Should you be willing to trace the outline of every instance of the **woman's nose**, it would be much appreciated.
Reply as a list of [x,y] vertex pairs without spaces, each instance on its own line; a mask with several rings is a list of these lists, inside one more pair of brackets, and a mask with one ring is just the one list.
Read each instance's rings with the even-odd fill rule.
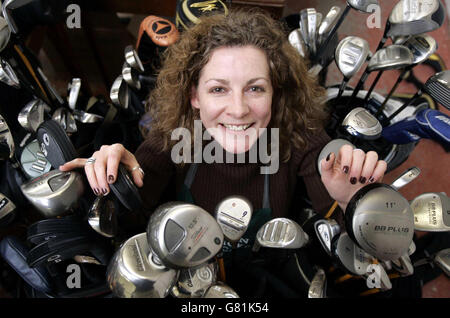
[[239,118],[243,117],[249,113],[249,107],[247,102],[243,94],[241,93],[235,93],[230,101],[229,105],[227,107],[227,114],[233,117]]

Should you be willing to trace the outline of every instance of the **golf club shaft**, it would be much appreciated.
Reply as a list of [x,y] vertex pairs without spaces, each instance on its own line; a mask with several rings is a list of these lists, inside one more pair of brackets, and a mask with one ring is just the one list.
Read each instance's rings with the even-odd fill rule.
[[384,126],[388,125],[390,121],[402,111],[417,98],[422,94],[421,90],[419,90],[413,97],[406,102],[398,109],[383,122],[383,126]]
[[400,74],[397,79],[396,82],[388,94],[385,98],[382,104],[375,115],[375,117],[379,116],[383,110],[387,102],[390,98],[400,83],[403,79],[404,75],[408,72],[409,68],[405,68]]
[[368,91],[364,99],[363,104],[366,104],[374,88],[382,75],[384,71],[382,70],[380,71],[379,71],[371,86]]
[[342,95],[349,80],[349,78],[345,77],[344,78],[339,88],[339,90],[336,100],[338,100]]

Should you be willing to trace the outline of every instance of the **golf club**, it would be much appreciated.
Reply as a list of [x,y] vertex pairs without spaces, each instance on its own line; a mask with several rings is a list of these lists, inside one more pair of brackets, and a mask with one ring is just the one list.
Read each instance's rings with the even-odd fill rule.
[[98,233],[103,236],[110,238],[116,236],[118,227],[116,210],[112,201],[108,197],[102,196],[98,196],[94,201],[89,211],[87,216],[89,225]]
[[71,82],[68,85],[68,95],[67,99],[68,105],[71,110],[75,110],[80,91],[81,85],[81,79],[79,78],[73,78]]
[[327,253],[330,257],[332,252],[331,249],[331,243],[334,237],[340,234],[341,229],[338,223],[333,219],[322,219],[314,222],[314,227],[316,234],[319,239],[319,241],[324,249]]
[[217,281],[218,266],[217,261],[213,260],[201,266],[193,268],[181,269],[177,284],[178,291],[183,294],[189,295],[190,298],[199,298],[203,296],[208,288]]
[[324,39],[328,34],[335,24],[337,23],[340,11],[341,11],[340,7],[336,6],[332,6],[331,8],[325,17],[320,24],[317,32],[318,38],[317,43],[318,41],[319,46],[323,43]]
[[68,135],[72,134],[77,132],[78,130],[74,115],[71,112],[68,108],[64,107],[59,107],[61,108],[56,109],[53,114],[52,116],[52,120],[56,121],[65,131]]
[[351,135],[356,137],[360,139],[369,140],[374,140],[380,137],[382,133],[382,127],[380,123],[370,112],[360,106],[351,110],[346,116],[342,122],[341,126]]
[[34,99],[27,103],[22,109],[19,113],[17,119],[20,125],[26,130],[30,132],[35,132],[39,126],[45,119],[44,117],[46,112],[50,109],[41,99]]
[[36,138],[26,145],[22,151],[20,159],[20,163],[24,172],[28,178],[35,178],[45,173],[49,172],[52,168],[51,164],[48,161],[45,156],[40,149],[39,143]]
[[326,298],[326,296],[327,282],[325,273],[323,269],[319,268],[313,278],[311,282],[311,284],[308,291],[308,298]]
[[239,298],[238,294],[230,287],[225,284],[221,282],[217,282],[209,287],[202,298]]
[[444,193],[439,193],[424,193],[416,197],[411,201],[411,205],[414,215],[414,228],[419,231],[438,232],[450,231],[450,198]]

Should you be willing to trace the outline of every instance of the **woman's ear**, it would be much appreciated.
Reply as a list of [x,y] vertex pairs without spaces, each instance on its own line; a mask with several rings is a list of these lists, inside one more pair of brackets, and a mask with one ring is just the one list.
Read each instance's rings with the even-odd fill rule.
[[191,89],[191,93],[190,98],[191,106],[194,108],[199,109],[200,107],[198,99],[197,90],[195,86],[192,86]]

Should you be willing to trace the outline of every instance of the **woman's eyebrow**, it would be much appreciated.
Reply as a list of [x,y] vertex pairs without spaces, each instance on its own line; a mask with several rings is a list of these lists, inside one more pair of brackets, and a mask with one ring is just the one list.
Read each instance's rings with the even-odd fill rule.
[[[228,85],[230,82],[228,80],[224,79],[215,78],[211,78],[204,82],[207,83],[211,81],[216,81],[220,83]],[[253,83],[261,79],[266,81],[270,81],[265,77],[255,77],[257,78],[253,78],[249,80],[248,80],[246,84],[248,85]]]

